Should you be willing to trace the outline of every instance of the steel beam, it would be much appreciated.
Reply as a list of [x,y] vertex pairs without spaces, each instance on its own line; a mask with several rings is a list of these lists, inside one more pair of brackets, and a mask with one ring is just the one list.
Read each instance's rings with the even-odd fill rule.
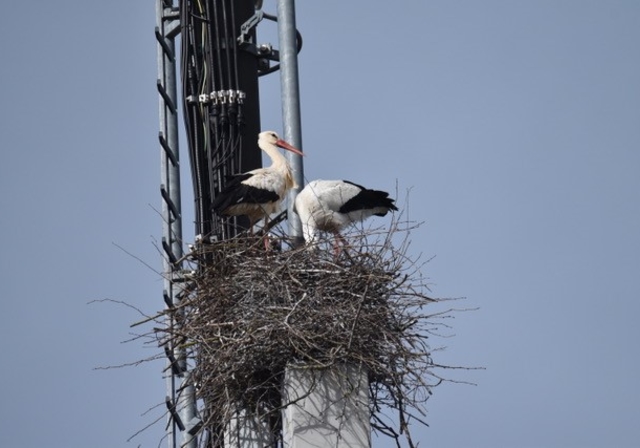
[[[301,115],[297,52],[295,13],[294,0],[277,0],[278,31],[280,52],[280,75],[281,83],[284,138],[298,148],[303,149],[302,140]],[[302,226],[299,218],[293,211],[293,202],[297,194],[304,185],[303,165],[301,156],[293,154],[286,154],[293,171],[293,175],[298,187],[289,192],[288,210],[289,235],[295,241],[302,238]]]

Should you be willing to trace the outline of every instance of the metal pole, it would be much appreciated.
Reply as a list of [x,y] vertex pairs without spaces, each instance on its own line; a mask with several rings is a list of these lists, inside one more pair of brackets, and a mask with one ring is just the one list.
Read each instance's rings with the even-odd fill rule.
[[[298,148],[302,149],[302,137],[298,69],[296,37],[295,11],[294,0],[277,0],[277,9],[280,55],[280,69],[282,104],[284,132],[284,138]],[[288,154],[290,164],[292,168],[294,179],[299,187],[289,192],[288,211],[289,233],[294,241],[302,239],[302,226],[299,218],[293,211],[293,202],[297,194],[303,186],[304,182],[303,164],[301,156],[293,154]]]
[[[166,71],[165,67],[167,63],[166,50],[162,44],[173,43],[164,37],[164,7],[163,0],[156,0],[156,22],[157,56],[158,89],[166,87]],[[159,117],[160,139],[166,141],[168,128],[167,118],[167,107],[165,98],[159,94]],[[170,264],[163,256],[163,271],[164,275],[163,284],[165,299],[168,305],[173,304],[173,287],[168,275]],[[168,183],[168,175],[167,166],[170,161],[167,154],[170,150],[172,154],[178,149],[174,147],[167,150],[161,149],[161,188],[165,188]],[[162,230],[163,240],[171,239],[171,231],[169,221],[169,210],[167,202],[163,198],[162,205]],[[167,440],[168,448],[175,448],[177,444],[177,436],[171,415],[167,415]],[[171,374],[166,377],[166,394],[168,399],[175,400],[175,377]],[[168,367],[167,371],[171,372],[171,361],[167,360]],[[170,320],[171,316],[166,318]]]
[[[179,32],[179,18],[172,0],[156,0],[156,25],[159,108],[159,117],[161,156],[161,186],[163,229],[162,246],[164,251],[163,264],[165,301],[170,308],[180,302],[178,295],[180,288],[176,282],[180,280],[181,266],[174,262],[182,258],[182,228],[180,178],[178,124],[178,106],[175,47],[175,38]],[[174,360],[168,359],[170,375],[167,380],[167,395],[172,406],[176,408],[182,424],[188,425],[195,421],[196,409],[194,387],[187,382],[186,350],[170,346],[169,350]],[[197,448],[196,438],[183,430],[182,444],[178,445],[176,429],[181,429],[174,416],[170,414],[167,435],[169,448],[183,447],[188,448]],[[170,315],[168,325],[175,325],[173,319]]]
[[[310,370],[297,371],[288,366],[285,373],[285,401],[295,401],[284,410],[283,433],[285,447],[310,447],[325,446],[365,448],[371,446],[368,410],[368,376],[352,366],[335,367],[325,372]],[[302,149],[302,140],[294,0],[277,0],[281,87],[284,129],[285,139]],[[288,217],[290,237],[296,241],[302,238],[301,222],[298,216],[293,213],[293,201],[304,181],[302,158],[293,154],[289,159],[293,170],[294,178],[299,188],[289,193]],[[351,396],[343,395],[346,388],[345,382],[350,386],[358,384]],[[325,375],[321,383],[317,377]],[[323,384],[316,388],[317,383]]]

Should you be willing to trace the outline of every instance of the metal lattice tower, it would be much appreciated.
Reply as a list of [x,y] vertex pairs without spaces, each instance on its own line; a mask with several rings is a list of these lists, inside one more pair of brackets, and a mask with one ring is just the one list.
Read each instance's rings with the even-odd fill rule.
[[[161,161],[161,193],[162,197],[164,297],[167,308],[174,309],[183,298],[189,279],[182,266],[183,253],[178,126],[178,106],[182,104],[190,160],[195,206],[195,230],[199,244],[232,237],[247,225],[247,220],[234,218],[221,219],[212,212],[211,203],[224,186],[227,176],[261,167],[261,152],[255,144],[260,130],[258,76],[276,71],[280,65],[270,66],[270,61],[282,60],[282,76],[284,137],[300,148],[301,142],[296,55],[301,46],[301,38],[295,29],[293,0],[278,0],[278,18],[261,12],[261,1],[247,0],[176,0],[156,0],[156,25]],[[201,428],[201,420],[197,414],[195,389],[189,378],[188,352],[173,342],[165,342],[167,360],[167,407],[169,411],[167,430],[169,448],[217,447],[222,445],[221,428]],[[263,19],[280,20],[279,33],[280,53],[269,45],[261,46],[256,45],[256,26]],[[178,96],[176,41],[179,36],[181,41],[180,62],[181,97]],[[292,163],[298,184],[302,186],[302,164],[294,159]],[[168,326],[172,328],[180,322],[173,313],[168,313]],[[300,225],[294,221],[290,226],[292,236],[300,235]],[[204,434],[203,440],[198,441],[197,433]]]
[[[176,70],[175,40],[180,31],[178,14],[172,4],[172,0],[156,0],[156,28],[158,72],[157,86],[160,100],[159,108],[161,159],[161,186],[163,229],[162,246],[164,253],[163,261],[164,287],[163,295],[167,307],[171,309],[179,303],[184,281],[181,265],[182,251],[182,229],[178,125],[178,106]],[[178,432],[186,429],[185,422],[191,423],[195,416],[195,391],[193,386],[189,384],[185,352],[167,342],[164,347],[168,360],[167,393],[166,402],[169,413],[167,431],[169,448],[180,446],[193,448],[197,446],[196,440],[185,432],[182,443],[178,443]],[[174,317],[169,315],[167,325],[171,327],[176,324]]]

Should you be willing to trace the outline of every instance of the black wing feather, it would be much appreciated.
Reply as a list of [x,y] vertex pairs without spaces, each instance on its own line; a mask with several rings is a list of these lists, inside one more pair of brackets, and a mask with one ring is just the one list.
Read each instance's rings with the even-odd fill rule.
[[[358,184],[345,180],[344,182],[360,188],[360,192],[343,204],[338,211],[345,214],[354,211],[366,209],[372,209],[378,207],[382,207],[396,211],[398,210],[394,203],[394,199],[388,197],[389,193],[382,191],[368,189]],[[385,216],[386,212],[383,214],[376,214],[380,216]]]
[[250,173],[244,173],[230,177],[225,187],[214,199],[212,203],[212,207],[217,214],[224,213],[230,206],[246,203],[257,204],[261,204],[278,201],[280,198],[276,192],[269,190],[257,188],[243,183],[242,182],[254,175]]

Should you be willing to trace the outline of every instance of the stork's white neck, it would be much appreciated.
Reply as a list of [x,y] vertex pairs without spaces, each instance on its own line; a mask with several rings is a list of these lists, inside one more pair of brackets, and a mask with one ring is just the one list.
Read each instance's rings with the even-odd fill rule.
[[272,163],[269,169],[279,172],[283,176],[285,183],[287,189],[298,187],[293,177],[291,168],[285,156],[280,151],[276,145],[259,140],[258,145],[271,159]]
[[259,146],[270,158],[272,162],[271,167],[275,169],[288,169],[288,163],[285,156],[281,154],[281,153],[276,145],[262,141],[259,141]]

